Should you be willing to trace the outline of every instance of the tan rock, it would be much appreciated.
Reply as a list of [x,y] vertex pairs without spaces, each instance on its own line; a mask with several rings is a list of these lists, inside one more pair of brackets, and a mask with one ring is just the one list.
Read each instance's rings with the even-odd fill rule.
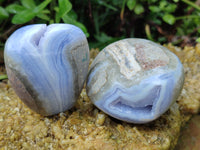
[[[68,111],[51,117],[44,117],[35,113],[25,106],[15,94],[12,88],[10,88],[7,84],[0,82],[0,147],[4,149],[65,149],[80,150],[84,149],[93,150],[93,149],[100,150],[107,150],[105,149],[113,150],[118,149],[133,150],[172,150],[176,145],[181,129],[189,119],[191,115],[196,113],[199,111],[200,103],[200,91],[199,93],[200,85],[200,65],[199,44],[195,48],[187,47],[183,50],[168,44],[167,47],[177,54],[183,63],[185,71],[185,77],[186,77],[183,91],[177,102],[163,115],[158,119],[150,123],[143,125],[130,124],[114,119],[113,118],[103,114],[101,111],[94,107],[88,98],[84,89],[75,107]],[[96,50],[91,52],[92,56],[96,56]]]

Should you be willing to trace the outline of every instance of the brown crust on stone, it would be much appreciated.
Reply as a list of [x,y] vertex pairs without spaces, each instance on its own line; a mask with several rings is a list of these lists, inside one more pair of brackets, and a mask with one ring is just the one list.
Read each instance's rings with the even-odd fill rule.
[[144,70],[148,70],[158,67],[164,66],[168,64],[168,62],[161,60],[159,58],[156,60],[148,60],[146,57],[145,53],[143,49],[145,48],[145,46],[141,44],[136,44],[135,46],[137,54],[136,52],[136,58]]

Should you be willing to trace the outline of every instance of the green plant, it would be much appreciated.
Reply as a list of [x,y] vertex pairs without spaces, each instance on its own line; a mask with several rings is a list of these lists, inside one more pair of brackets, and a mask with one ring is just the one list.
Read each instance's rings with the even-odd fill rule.
[[0,81],[8,78],[7,75],[0,75]]
[[[198,1],[194,2],[187,0],[175,0],[171,1],[167,0],[140,0],[142,1],[136,0],[127,0],[127,6],[129,10],[134,12],[137,16],[139,15],[146,19],[144,19],[146,35],[148,39],[153,40],[153,38],[157,38],[156,39],[155,41],[162,42],[173,41],[173,39],[179,39],[173,43],[177,43],[182,42],[184,41],[177,38],[182,38],[182,36],[187,36],[191,38],[193,38],[190,36],[194,36],[198,37],[200,32],[200,8],[198,5]],[[150,30],[154,33],[152,36]],[[123,7],[121,11],[125,11],[123,9]],[[160,33],[162,37],[159,36]]]
[[196,41],[197,37],[200,37],[200,13],[199,0],[120,0],[78,0],[74,1],[66,0],[22,0],[18,1],[4,0],[0,0],[0,22],[1,26],[0,31],[0,49],[3,49],[3,45],[10,34],[15,30],[25,24],[42,23],[50,24],[53,23],[68,23],[73,24],[81,28],[89,39],[90,47],[97,47],[101,49],[107,44],[123,38],[130,37],[147,38],[161,43],[170,42],[177,44],[183,43],[187,39],[194,42]]
[[[10,2],[3,0],[1,0],[0,3],[3,6],[0,6],[0,22],[1,26],[0,33],[0,43],[4,43],[10,34],[15,30],[25,24],[42,23],[50,24],[53,23],[67,23],[75,25],[81,28],[88,38],[89,34],[86,28],[83,24],[78,21],[77,22],[78,17],[74,10],[72,9],[72,5],[70,1],[68,0],[43,0],[45,1],[39,0],[36,1],[32,0],[23,0]],[[0,44],[0,49],[3,49],[4,44]]]
[[[200,17],[199,16],[199,7],[196,3],[186,0],[120,0],[89,0],[87,1],[77,0],[72,2],[74,9],[77,13],[81,21],[87,27],[90,34],[90,41],[97,41],[96,43],[90,42],[90,45],[95,47],[97,46],[101,48],[109,42],[117,40],[126,37],[134,37],[147,38],[151,40],[162,43],[168,42],[172,42],[178,44],[181,40],[178,38],[182,38],[183,34],[185,36],[190,35],[195,36],[197,35],[193,35],[194,30],[198,29]],[[194,13],[196,21],[192,20]],[[192,12],[193,13],[189,13],[191,8],[194,8]],[[181,35],[181,29],[184,29]],[[188,17],[182,18],[184,16]],[[84,10],[87,9],[87,11]]]
[[[181,20],[182,24],[181,25],[177,27],[177,31],[176,35],[180,37],[181,36],[187,36],[191,38],[194,36],[196,37],[200,37],[200,7],[194,3],[187,0],[181,0],[184,2],[189,5],[185,10],[185,14],[187,14],[182,16],[176,17],[177,22],[178,21]],[[198,39],[197,40],[198,42]]]
[[123,32],[121,35],[121,21],[119,15],[123,1],[115,0],[89,0],[87,1],[77,0],[72,2],[73,6],[75,6],[74,9],[77,13],[82,23],[87,27],[90,34],[89,43],[91,48],[93,47],[97,47],[101,50],[104,47],[110,43],[120,39],[125,38],[125,34]]
[[45,20],[49,20],[49,18],[46,14],[50,12],[48,10],[44,10],[47,5],[52,1],[50,0],[46,0],[41,3],[38,5],[37,6],[33,0],[21,0],[22,5],[16,4],[12,4],[7,6],[6,9],[10,14],[14,14],[14,16],[12,18],[12,23],[15,24],[22,24],[26,23],[31,20],[35,17],[37,17]]
[[196,42],[200,43],[200,38],[198,38],[197,37]]

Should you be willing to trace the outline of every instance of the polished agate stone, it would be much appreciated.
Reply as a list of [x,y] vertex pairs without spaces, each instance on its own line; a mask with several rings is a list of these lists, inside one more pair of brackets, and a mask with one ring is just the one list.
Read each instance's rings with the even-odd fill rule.
[[163,114],[175,102],[179,95],[183,86],[184,78],[183,66],[177,56],[164,47],[148,40],[131,38],[118,41],[107,46],[99,53],[92,63],[87,80],[87,93],[92,102],[100,109],[109,115],[120,120],[132,123],[146,123],[154,120]]
[[89,59],[89,49],[87,40],[83,32],[78,27],[67,24],[52,24],[48,26],[44,24],[33,25],[29,25],[21,28],[14,32],[8,39],[5,46],[5,52],[4,52],[6,68],[9,80],[16,93],[19,97],[28,107],[40,114],[47,116],[59,113],[71,108],[80,94],[88,71]]

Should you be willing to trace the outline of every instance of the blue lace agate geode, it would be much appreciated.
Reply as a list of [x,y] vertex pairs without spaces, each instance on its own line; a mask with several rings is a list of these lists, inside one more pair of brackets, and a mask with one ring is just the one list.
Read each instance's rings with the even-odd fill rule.
[[89,97],[98,108],[115,118],[128,122],[135,123],[145,123],[154,120],[163,114],[178,97],[181,91],[184,81],[184,76],[183,67],[177,56],[164,47],[150,41],[141,39],[124,39],[109,45],[100,52],[92,63],[87,82],[87,92]]
[[83,32],[77,27],[67,24],[54,24],[47,26],[44,24],[38,24],[36,25],[30,25],[20,28],[11,35],[7,41],[5,47],[5,52],[4,54],[7,73],[12,86],[17,94],[24,103],[36,112],[46,116],[56,114],[65,111],[73,106],[83,87],[84,81],[87,75],[89,62],[89,49],[87,40]]

